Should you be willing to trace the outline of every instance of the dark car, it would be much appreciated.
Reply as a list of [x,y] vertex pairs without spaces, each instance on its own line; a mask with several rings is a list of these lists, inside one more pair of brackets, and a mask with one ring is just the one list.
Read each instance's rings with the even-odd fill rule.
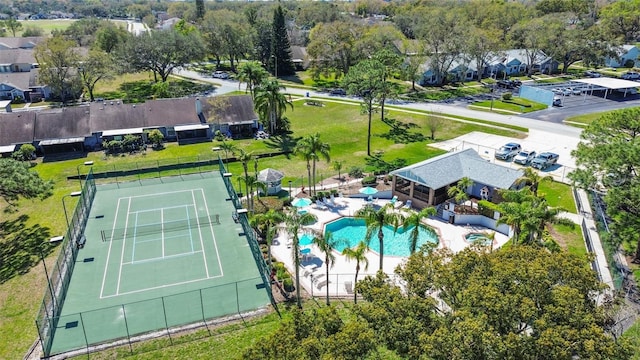
[[344,96],[348,94],[346,92],[344,89],[338,88],[336,88],[329,91],[330,95],[340,96]]

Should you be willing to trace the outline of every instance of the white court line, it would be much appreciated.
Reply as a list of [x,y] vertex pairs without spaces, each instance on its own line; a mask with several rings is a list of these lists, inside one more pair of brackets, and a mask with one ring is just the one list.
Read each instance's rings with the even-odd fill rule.
[[164,226],[164,221],[163,223],[164,215],[164,209],[161,208],[161,223],[163,224],[161,230],[161,240],[162,254],[163,259],[165,255],[165,245]]
[[118,200],[113,223],[111,237],[109,240],[109,244],[108,251],[106,259],[105,267],[103,275],[102,285],[101,287],[100,298],[103,298],[105,281],[106,281],[106,277],[109,264],[110,254],[113,241],[113,237],[116,223],[117,223],[117,220],[120,203],[121,198],[118,199]]
[[[216,256],[218,261],[218,265],[220,272],[220,276],[224,276],[222,265],[220,258],[220,253],[217,247],[217,243],[215,237],[215,233],[213,228],[213,224],[209,221],[209,225],[212,236],[214,247],[216,252]],[[202,188],[198,189],[200,190],[202,194],[206,212],[207,212],[208,219],[210,219],[210,215],[206,197]],[[204,250],[204,246],[202,244],[203,248]],[[202,237],[201,240],[202,242]]]
[[[142,210],[134,211],[137,213],[153,212],[165,209],[170,209],[188,207],[186,206],[191,206],[191,204],[186,204],[182,205],[168,207],[156,208]],[[149,224],[144,224],[147,225]]]
[[125,292],[118,294],[111,295],[103,297],[104,298],[108,298],[117,296],[122,295],[126,295],[136,293],[168,287],[182,285],[206,280],[211,279],[222,277],[222,275],[212,277],[208,278],[204,278],[192,280],[181,282],[170,284],[162,285],[154,287]]
[[[193,252],[194,251],[193,240],[192,230],[190,220],[188,209],[188,208],[185,207],[185,209],[187,220],[189,235],[191,247],[191,252]],[[194,209],[198,226],[199,226],[199,223],[197,215],[197,210],[195,207],[195,203],[194,205]],[[192,198],[193,196],[193,191],[192,193]],[[207,275],[208,277],[208,272]]]
[[126,218],[125,223],[125,228],[123,236],[124,236],[123,241],[121,254],[120,263],[117,282],[117,287],[115,296],[119,294],[120,284],[122,272],[122,266],[126,244],[126,231],[128,223],[129,217],[129,212],[131,205],[132,200],[130,196],[128,205]]
[[134,262],[135,260],[136,239],[138,224],[138,212],[135,212],[135,220],[134,227],[133,242],[132,251],[131,262]]
[[175,191],[159,193],[156,193],[144,195],[132,196],[129,198],[134,198],[151,197],[155,197],[159,195],[165,195],[177,193],[186,192],[190,192],[193,190],[178,190],[180,191]]
[[[209,278],[209,272],[208,267],[204,245],[203,242],[202,234],[202,230],[199,223],[198,216],[197,206],[195,198],[195,194],[193,190],[192,191],[192,199],[194,207],[198,229],[200,240],[202,252],[203,259],[205,267],[206,273],[207,278]],[[202,193],[202,189],[200,189],[201,191]],[[192,245],[193,247],[193,243],[192,241]]]
[[130,262],[126,263],[123,263],[123,265],[133,265],[147,263],[161,261],[168,259],[180,257],[190,256],[199,253],[203,251],[201,250],[197,251],[196,251],[170,255],[160,258],[160,257],[145,259]]

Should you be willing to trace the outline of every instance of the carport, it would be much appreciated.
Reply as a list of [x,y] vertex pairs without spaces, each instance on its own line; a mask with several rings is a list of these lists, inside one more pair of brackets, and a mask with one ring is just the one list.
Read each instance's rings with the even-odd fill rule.
[[[589,85],[587,91],[591,90],[590,91],[592,96],[594,90],[598,90],[605,89],[604,99],[614,90],[619,90],[624,89],[623,96],[626,97],[628,93],[633,94],[638,92],[631,92],[630,89],[634,89],[640,86],[640,83],[633,81],[614,78],[603,77],[599,78],[589,78],[574,80],[571,81]],[[586,97],[586,91],[585,94]]]
[[42,152],[45,156],[50,155],[67,153],[84,152],[84,143],[85,137],[72,137],[74,138],[55,139],[51,139],[41,140],[38,144]]
[[10,157],[13,153],[15,151],[16,145],[7,145],[5,146],[0,146],[0,157]]

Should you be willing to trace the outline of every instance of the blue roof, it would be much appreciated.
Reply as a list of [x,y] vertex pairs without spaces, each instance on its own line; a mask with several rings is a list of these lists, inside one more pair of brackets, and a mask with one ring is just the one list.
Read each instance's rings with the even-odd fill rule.
[[462,178],[467,177],[476,182],[496,188],[507,189],[511,187],[517,179],[523,175],[523,171],[509,168],[489,162],[472,149],[467,149],[459,151],[447,153],[391,172],[391,174],[423,185],[434,189],[438,189],[454,183]]

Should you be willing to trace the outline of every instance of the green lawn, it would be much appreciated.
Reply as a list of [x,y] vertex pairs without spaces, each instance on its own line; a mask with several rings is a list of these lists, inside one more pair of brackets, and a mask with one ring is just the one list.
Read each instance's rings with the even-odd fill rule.
[[604,115],[613,112],[617,110],[613,110],[611,111],[599,112],[579,115],[568,117],[563,121],[569,125],[583,127],[587,126]]
[[[640,349],[640,321],[636,321],[636,323],[623,334],[623,337],[629,340],[633,344],[633,348]],[[631,360],[640,360],[640,351],[636,351]]]
[[71,19],[47,19],[43,20],[28,20],[20,21],[23,30],[16,32],[16,36],[22,36],[22,32],[28,27],[34,27],[41,28],[44,32],[43,36],[50,36],[52,30],[63,30],[70,26],[73,22],[78,21]]
[[571,186],[563,183],[552,181],[544,181],[539,184],[538,193],[544,196],[550,206],[555,207],[560,207],[572,213],[578,213],[572,193]]
[[555,224],[552,231],[554,232],[553,237],[562,247],[572,254],[586,257],[588,253],[585,244],[580,225],[576,224],[572,227],[560,224]]
[[475,108],[482,108],[488,111],[491,107],[495,110],[506,110],[510,112],[521,113],[526,113],[546,109],[547,107],[546,105],[528,100],[523,98],[517,98],[509,101],[505,101],[501,99],[495,99],[492,105],[492,101],[490,100],[475,102],[469,107]]

